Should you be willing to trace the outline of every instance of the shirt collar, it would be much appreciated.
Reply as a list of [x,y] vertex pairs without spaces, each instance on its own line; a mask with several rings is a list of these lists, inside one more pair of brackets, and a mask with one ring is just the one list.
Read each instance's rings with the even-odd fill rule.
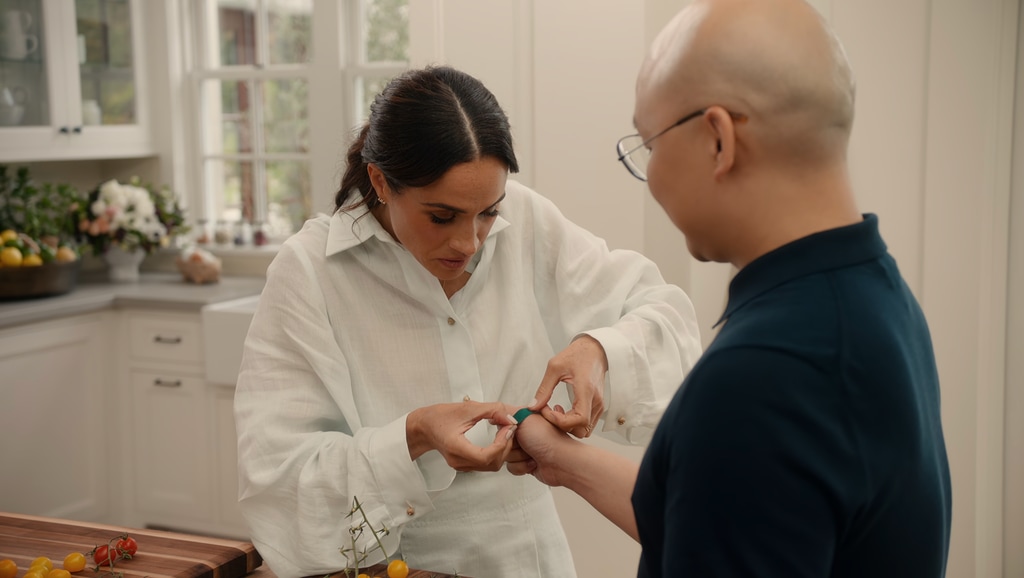
[[809,235],[778,248],[756,259],[738,272],[730,284],[728,303],[725,311],[715,326],[722,323],[755,298],[781,285],[798,278],[877,259],[885,255],[887,248],[879,233],[877,215],[864,213],[862,222]]
[[[338,210],[330,218],[328,235],[326,245],[326,256],[331,256],[357,246],[375,238],[384,243],[399,245],[369,211],[368,207],[364,205],[351,210]],[[510,222],[499,215],[496,219],[488,234],[489,239],[509,226]]]

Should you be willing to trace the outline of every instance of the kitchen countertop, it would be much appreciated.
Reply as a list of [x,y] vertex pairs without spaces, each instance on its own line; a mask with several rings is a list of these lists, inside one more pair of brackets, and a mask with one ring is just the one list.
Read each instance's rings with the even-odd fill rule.
[[182,276],[176,273],[142,273],[139,283],[111,283],[102,278],[81,277],[75,289],[65,295],[13,301],[0,301],[0,329],[41,321],[113,308],[118,309],[143,308],[198,313],[204,305],[260,294],[266,281],[263,277],[222,277],[218,283],[199,285],[183,281]]

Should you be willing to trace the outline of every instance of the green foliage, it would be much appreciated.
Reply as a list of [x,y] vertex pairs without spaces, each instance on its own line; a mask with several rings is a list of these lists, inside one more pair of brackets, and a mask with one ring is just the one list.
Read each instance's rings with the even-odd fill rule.
[[12,177],[6,165],[0,165],[0,230],[12,229],[26,234],[35,239],[47,237],[55,237],[63,244],[74,239],[77,229],[76,211],[81,207],[84,201],[84,196],[72,186],[65,184],[37,183],[31,178],[27,167],[19,167]]

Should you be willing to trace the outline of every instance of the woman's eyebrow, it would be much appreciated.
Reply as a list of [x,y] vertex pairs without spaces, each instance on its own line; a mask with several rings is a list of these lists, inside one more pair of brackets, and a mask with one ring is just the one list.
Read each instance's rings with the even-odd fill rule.
[[[431,207],[452,212],[459,214],[463,214],[467,212],[466,210],[442,203],[421,203],[425,206]],[[484,211],[491,210],[505,199],[507,193],[503,193],[499,199]]]

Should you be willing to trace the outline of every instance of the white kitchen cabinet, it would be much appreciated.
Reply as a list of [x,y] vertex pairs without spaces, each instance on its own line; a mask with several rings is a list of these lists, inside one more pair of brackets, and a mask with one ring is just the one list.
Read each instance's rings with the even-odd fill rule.
[[213,476],[209,458],[211,447],[207,415],[201,337],[198,315],[128,310],[122,313],[120,334],[124,345],[123,376],[132,402],[133,430],[131,437],[133,441],[131,475],[134,483],[133,522],[146,527],[171,527],[177,529],[196,529],[212,523],[211,509],[214,499],[212,490]]
[[18,0],[4,3],[0,18],[0,162],[142,157],[154,154],[148,121],[142,17],[143,3],[135,0]]
[[110,447],[118,423],[119,401],[110,387],[112,355],[105,337],[110,334],[108,313],[95,313],[0,329],[0,422],[3,432],[0,436],[0,510],[88,521],[108,522],[112,496],[117,483],[108,466],[108,460],[115,459],[116,449]]
[[124,345],[123,376],[133,408],[132,463],[129,471],[134,487],[129,523],[145,527],[165,528],[226,537],[245,537],[246,531],[237,506],[237,458],[232,404],[233,388],[209,384],[205,378],[203,332],[199,314],[134,309],[121,312],[121,335]]

